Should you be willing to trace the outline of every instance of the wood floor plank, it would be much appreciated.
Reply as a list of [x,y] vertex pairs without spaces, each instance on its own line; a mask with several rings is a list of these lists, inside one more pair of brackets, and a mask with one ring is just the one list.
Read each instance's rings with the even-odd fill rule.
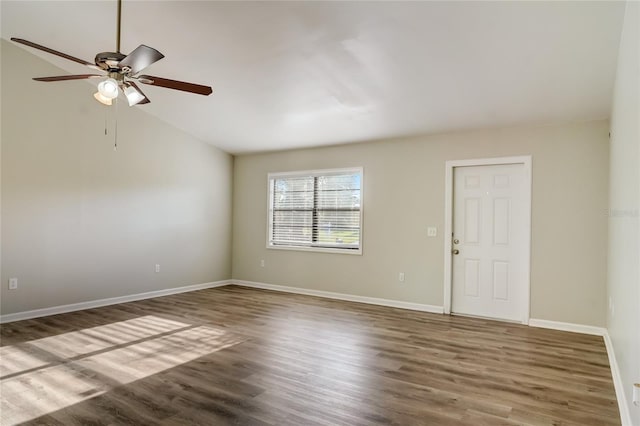
[[455,317],[234,286],[223,287],[6,324],[0,327],[0,424],[101,425],[349,425],[620,425],[620,419],[606,351],[602,337],[541,329],[483,319]]

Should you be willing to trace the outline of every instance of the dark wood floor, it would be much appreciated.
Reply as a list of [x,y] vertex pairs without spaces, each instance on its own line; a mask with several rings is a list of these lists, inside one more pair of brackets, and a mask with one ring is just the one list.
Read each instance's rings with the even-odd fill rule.
[[0,370],[1,424],[90,425],[94,424],[161,425],[377,425],[495,425],[508,424],[555,425],[563,424],[592,425],[620,424],[613,385],[604,344],[600,337],[533,328],[513,324],[424,313],[230,286],[3,325]]

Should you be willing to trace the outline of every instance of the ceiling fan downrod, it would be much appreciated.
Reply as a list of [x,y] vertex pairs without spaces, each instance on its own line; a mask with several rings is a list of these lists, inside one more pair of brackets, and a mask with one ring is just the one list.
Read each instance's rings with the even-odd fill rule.
[[120,54],[121,26],[121,4],[122,0],[118,0],[117,3],[117,25],[116,46],[116,52]]

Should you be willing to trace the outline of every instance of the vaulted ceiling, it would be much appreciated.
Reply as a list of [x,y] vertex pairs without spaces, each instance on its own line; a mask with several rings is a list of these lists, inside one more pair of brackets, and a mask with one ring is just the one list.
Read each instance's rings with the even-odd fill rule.
[[[467,129],[609,118],[617,52],[624,9],[624,2],[390,2],[286,2],[122,1],[122,51],[127,54],[140,44],[152,45],[167,57],[146,69],[144,73],[213,86],[214,94],[206,97],[149,86],[142,87],[152,104],[136,106],[193,135],[232,153],[239,153],[353,142],[399,136],[456,131]],[[20,37],[92,62],[97,52],[115,50],[116,1],[1,1],[2,38]],[[72,74],[87,72],[81,65],[24,47]],[[31,82],[46,91],[46,84],[88,84],[75,81],[59,83]]]

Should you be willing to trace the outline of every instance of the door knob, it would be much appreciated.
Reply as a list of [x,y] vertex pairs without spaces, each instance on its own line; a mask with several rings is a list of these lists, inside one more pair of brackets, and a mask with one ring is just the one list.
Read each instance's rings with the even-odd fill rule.
[[459,250],[458,249],[454,249],[453,251],[452,249],[452,253],[453,255],[457,255],[459,254]]

